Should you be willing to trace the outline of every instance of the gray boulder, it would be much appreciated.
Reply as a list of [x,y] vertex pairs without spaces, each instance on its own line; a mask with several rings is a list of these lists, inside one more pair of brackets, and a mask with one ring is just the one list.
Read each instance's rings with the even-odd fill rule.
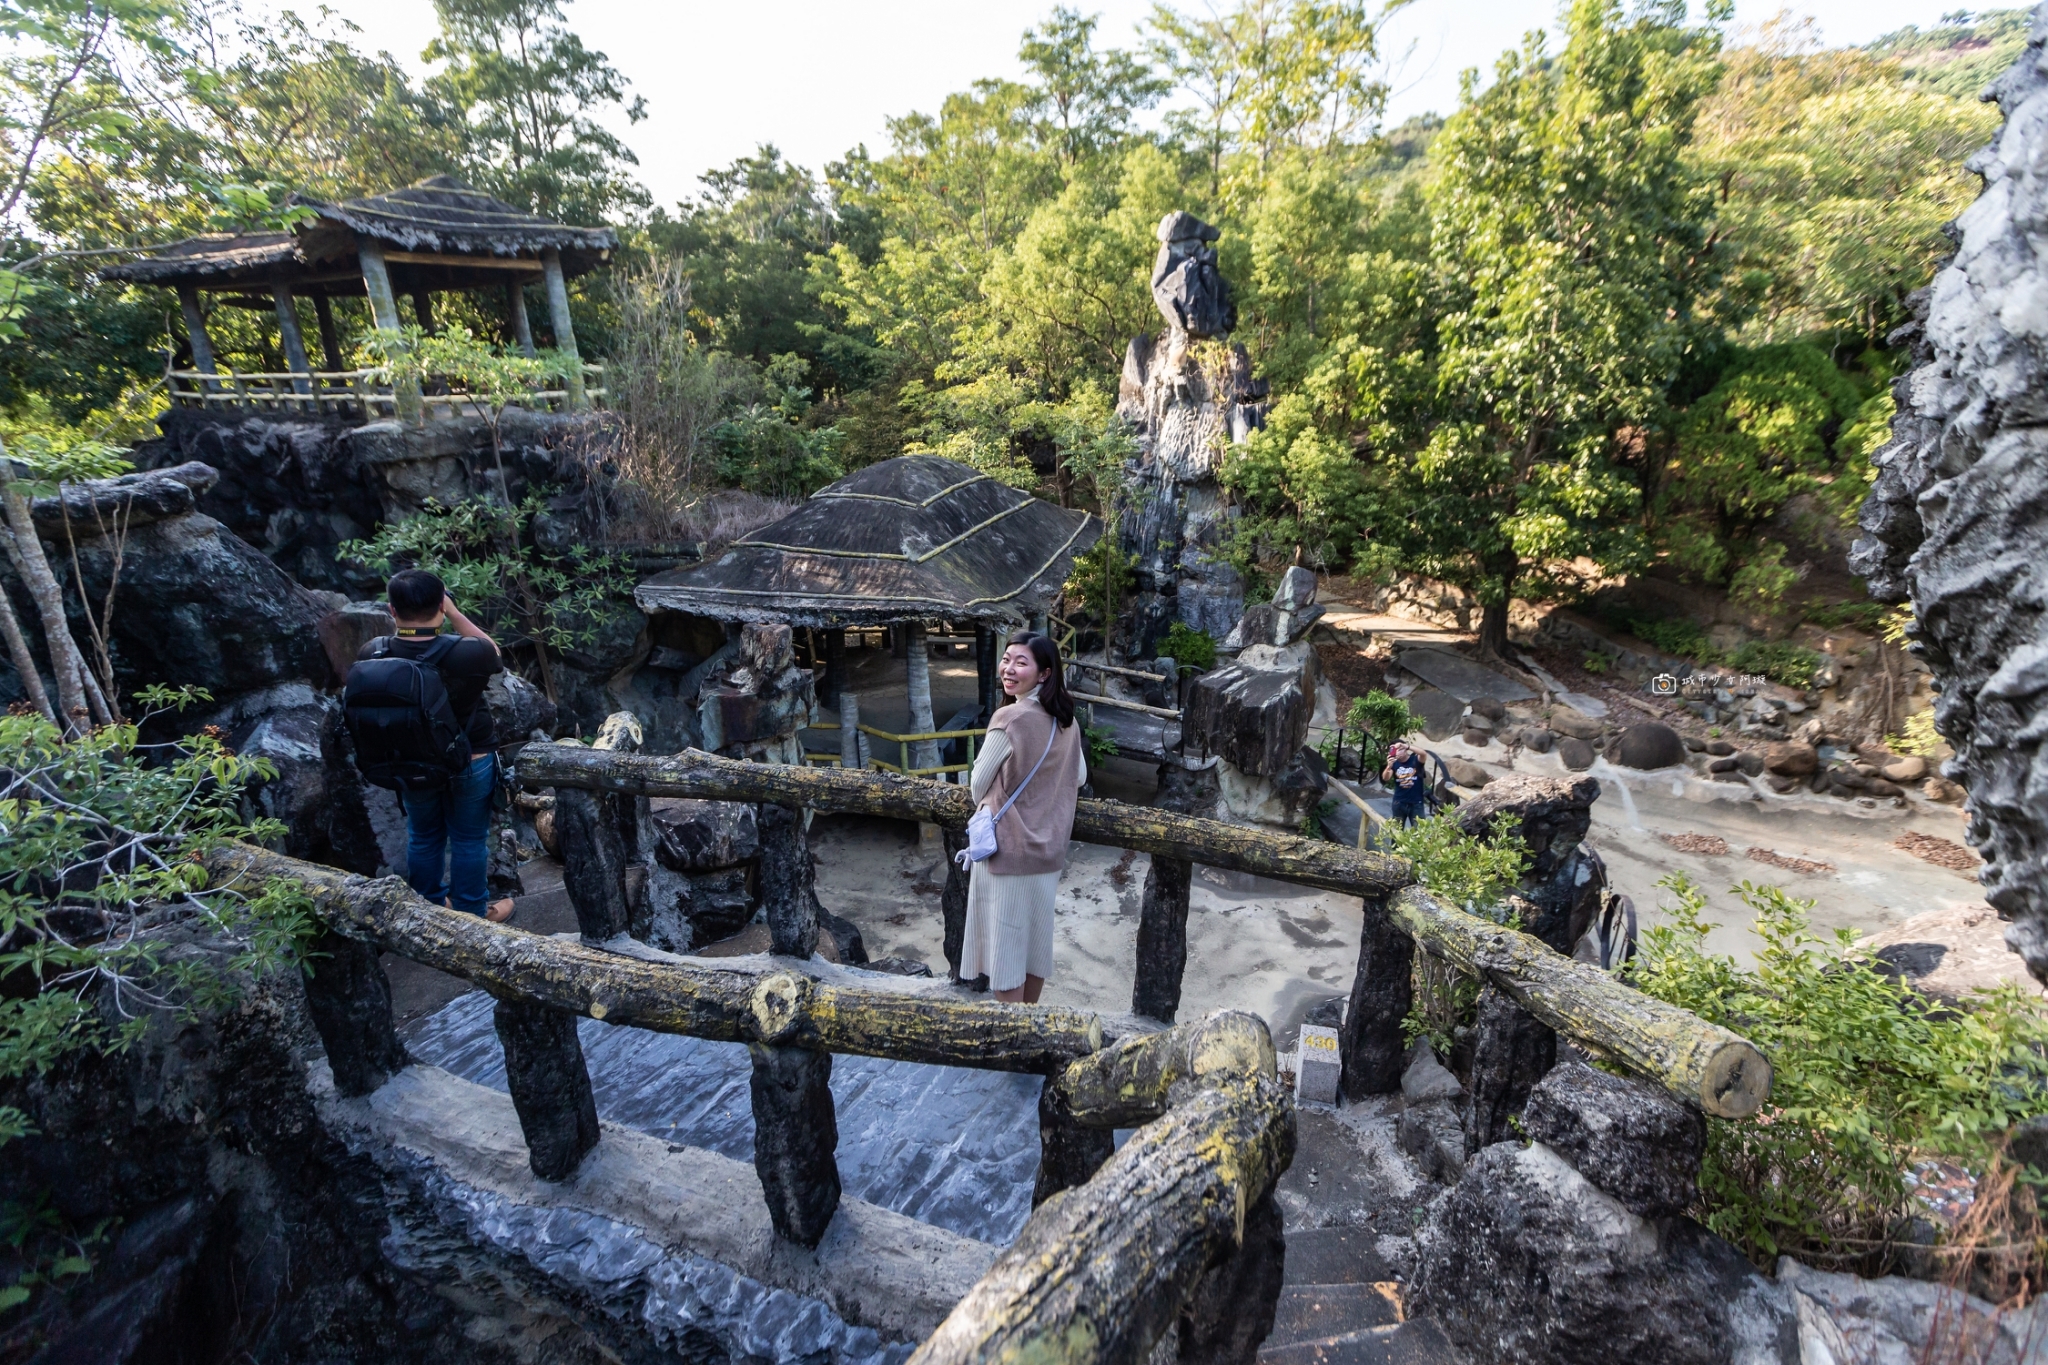
[[1755,1271],[1736,1249],[1684,1217],[1655,1222],[1636,1215],[1543,1143],[1502,1142],[1478,1152],[1457,1184],[1434,1201],[1416,1239],[1416,1267],[1407,1298],[1409,1312],[1431,1316],[1473,1359],[1531,1365],[1577,1365],[1610,1360],[1662,1365],[1789,1365],[1800,1360],[1797,1324],[1776,1286]]
[[1220,238],[1219,230],[1183,211],[1176,211],[1164,217],[1155,234],[1161,244],[1152,271],[1151,290],[1156,306],[1169,326],[1197,339],[1226,336],[1236,325],[1236,312],[1228,285],[1219,272],[1216,252],[1210,244]]
[[518,674],[506,671],[493,676],[485,688],[484,701],[491,715],[496,742],[503,744],[526,740],[537,730],[552,735],[557,722],[557,709],[543,691]]
[[1552,1148],[1595,1184],[1640,1216],[1655,1219],[1683,1212],[1697,1198],[1697,1178],[1706,1142],[1705,1116],[1645,1082],[1604,1073],[1570,1056],[1559,1061],[1532,1091],[1521,1118],[1525,1135]]
[[1184,734],[1198,753],[1219,756],[1245,774],[1275,778],[1295,760],[1307,737],[1319,671],[1312,653],[1284,651],[1255,645],[1234,662],[1217,667],[1193,680],[1183,721]]
[[1454,1101],[1463,1098],[1464,1088],[1454,1074],[1440,1064],[1430,1044],[1421,1040],[1416,1046],[1401,1081],[1402,1096],[1411,1104],[1420,1104],[1438,1100]]
[[[1518,889],[1537,909],[1526,929],[1567,955],[1590,923],[1606,884],[1605,868],[1583,845],[1601,784],[1591,777],[1549,777],[1526,774],[1511,774],[1491,781],[1477,796],[1458,807],[1459,828],[1472,837],[1489,837],[1498,817],[1506,814],[1531,855],[1528,869]],[[1583,742],[1566,738],[1559,743],[1560,753],[1571,763],[1566,747]]]
[[1567,768],[1576,772],[1582,772],[1591,767],[1597,756],[1590,743],[1577,737],[1566,736],[1557,740],[1556,751]]
[[742,864],[759,855],[759,838],[756,805],[746,803],[655,797],[650,804],[658,835],[657,856],[664,865],[676,871],[688,873],[707,872]]
[[1650,770],[1681,765],[1685,762],[1687,750],[1683,740],[1677,732],[1669,726],[1654,721],[1629,726],[1623,730],[1613,746],[1612,760],[1620,766],[1641,770]]
[[1433,1099],[1406,1107],[1395,1119],[1395,1137],[1398,1148],[1410,1156],[1431,1180],[1447,1184],[1455,1182],[1465,1170],[1465,1130],[1457,1107],[1452,1101]]
[[1559,705],[1551,709],[1548,718],[1548,727],[1560,734],[1589,742],[1597,740],[1603,732],[1603,725],[1601,721],[1565,705]]

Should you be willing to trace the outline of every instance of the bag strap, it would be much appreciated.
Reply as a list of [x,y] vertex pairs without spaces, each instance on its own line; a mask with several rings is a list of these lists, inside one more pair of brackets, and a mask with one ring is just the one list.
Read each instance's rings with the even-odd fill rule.
[[1054,719],[1045,751],[1024,781],[1009,797],[994,817],[994,822],[999,822],[1028,786],[1049,755],[1059,728],[1058,722]]
[[423,665],[436,668],[447,658],[465,637],[451,634],[438,635],[416,662]]

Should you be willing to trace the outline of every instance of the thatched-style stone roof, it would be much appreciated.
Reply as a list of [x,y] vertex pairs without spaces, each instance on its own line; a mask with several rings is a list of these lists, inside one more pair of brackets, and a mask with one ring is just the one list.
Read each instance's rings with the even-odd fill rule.
[[333,204],[296,196],[290,203],[314,215],[290,231],[198,235],[159,249],[149,255],[102,269],[101,278],[124,282],[266,293],[273,284],[286,284],[304,295],[362,295],[356,243],[358,234],[375,238],[396,254],[390,265],[401,293],[415,283],[431,289],[462,289],[502,283],[517,273],[506,266],[537,266],[540,251],[552,247],[560,251],[565,276],[572,278],[602,265],[618,243],[610,229],[568,226],[533,215],[446,176],[435,176],[398,190]]
[[830,627],[931,619],[1015,622],[1046,608],[1060,590],[1075,556],[1090,548],[1101,533],[1100,521],[1085,512],[1063,510],[960,463],[933,456],[904,456],[868,467],[823,489],[789,516],[740,538],[714,561],[657,575],[640,584],[635,597],[642,609],[675,611],[732,621],[782,621],[801,626]]

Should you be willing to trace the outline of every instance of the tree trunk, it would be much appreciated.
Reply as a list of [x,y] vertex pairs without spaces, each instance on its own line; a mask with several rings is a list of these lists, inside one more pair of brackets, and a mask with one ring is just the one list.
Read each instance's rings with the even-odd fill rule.
[[26,500],[17,490],[12,468],[4,447],[0,447],[0,501],[7,522],[10,556],[39,611],[58,694],[59,725],[69,734],[83,733],[89,727],[91,714],[83,684],[84,659],[71,635],[59,585],[45,555]]
[[1509,602],[1505,599],[1497,602],[1489,601],[1483,604],[1478,643],[1481,658],[1504,660],[1509,643],[1508,632]]
[[56,724],[56,715],[35,665],[12,604],[4,589],[0,589],[0,635],[4,635],[11,661],[23,680],[24,688],[31,702],[46,720]]

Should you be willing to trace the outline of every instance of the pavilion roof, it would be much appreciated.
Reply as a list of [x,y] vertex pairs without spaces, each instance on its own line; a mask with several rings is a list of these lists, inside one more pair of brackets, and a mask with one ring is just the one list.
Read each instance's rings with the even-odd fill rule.
[[1060,591],[1075,556],[1092,546],[1103,530],[1098,518],[1045,502],[965,465],[935,456],[915,455],[880,462],[827,486],[783,519],[735,540],[715,561],[655,575],[638,586],[635,599],[643,609],[676,611],[731,621],[783,621],[802,626],[829,627],[927,619],[1015,622],[1046,608]]
[[444,175],[381,194],[331,203],[294,195],[290,205],[310,210],[312,217],[288,231],[208,234],[186,239],[99,272],[107,280],[265,294],[273,284],[286,283],[302,294],[361,295],[363,287],[356,258],[358,234],[376,239],[400,255],[390,263],[400,293],[415,284],[432,289],[462,289],[502,283],[550,246],[560,252],[565,276],[573,278],[603,264],[618,242],[610,229],[575,227],[540,218]]

